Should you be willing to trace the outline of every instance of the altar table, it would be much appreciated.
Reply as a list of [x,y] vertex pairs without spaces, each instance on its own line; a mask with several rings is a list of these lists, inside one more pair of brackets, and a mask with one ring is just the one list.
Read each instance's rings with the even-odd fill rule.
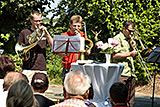
[[72,66],[72,70],[75,71],[82,71],[83,73],[88,75],[91,79],[92,84],[94,92],[94,95],[93,100],[90,101],[94,103],[96,107],[110,107],[110,104],[105,100],[110,97],[109,92],[109,90],[112,84],[118,81],[123,70],[124,66],[119,64],[114,64],[110,63],[112,64],[100,63],[96,64],[96,63],[91,64],[87,64],[81,65],[77,63],[72,63],[71,66]]

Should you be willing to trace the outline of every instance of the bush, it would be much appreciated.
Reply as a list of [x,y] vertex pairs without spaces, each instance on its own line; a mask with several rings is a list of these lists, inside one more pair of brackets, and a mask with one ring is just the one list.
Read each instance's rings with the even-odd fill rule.
[[54,79],[54,83],[58,84],[56,83],[61,84],[62,82],[62,77],[61,79],[62,75],[61,77],[62,73],[63,66],[62,63],[62,58],[60,58],[58,54],[52,53],[51,54],[50,48],[47,48],[47,74],[51,80]]

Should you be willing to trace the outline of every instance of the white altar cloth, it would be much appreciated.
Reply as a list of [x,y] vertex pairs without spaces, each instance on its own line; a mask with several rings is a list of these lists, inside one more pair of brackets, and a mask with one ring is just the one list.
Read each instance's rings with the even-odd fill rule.
[[96,64],[97,63],[89,64],[80,65],[77,63],[72,63],[71,66],[72,66],[72,70],[75,71],[82,71],[83,73],[88,75],[89,77],[90,75],[91,81],[93,86],[94,94],[93,100],[91,100],[95,105],[97,107],[108,107],[111,105],[106,101],[105,101],[108,97],[109,99],[109,90],[112,84],[118,81],[123,70],[124,66],[119,64],[111,64],[113,63],[109,64],[104,63]]

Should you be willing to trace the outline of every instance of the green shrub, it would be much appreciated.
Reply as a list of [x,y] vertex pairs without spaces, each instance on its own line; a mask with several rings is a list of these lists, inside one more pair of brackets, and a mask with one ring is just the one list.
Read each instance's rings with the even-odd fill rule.
[[52,53],[51,54],[50,48],[47,48],[47,74],[51,80],[54,79],[54,83],[56,83],[57,85],[57,83],[61,84],[62,82],[62,78],[61,80],[62,74],[62,68],[63,70],[62,60],[59,56],[58,54]]
[[9,54],[9,55],[13,60],[15,64],[16,68],[15,69],[16,72],[21,72],[22,70],[22,59],[17,56],[19,55],[15,55]]

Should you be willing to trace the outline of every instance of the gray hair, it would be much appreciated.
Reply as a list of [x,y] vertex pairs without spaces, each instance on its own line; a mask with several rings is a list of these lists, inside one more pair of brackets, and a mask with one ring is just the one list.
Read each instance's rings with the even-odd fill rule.
[[89,88],[91,84],[91,81],[89,76],[88,75],[84,75],[83,72],[77,71],[72,71],[68,73],[67,74],[64,81],[64,87],[67,93],[77,95],[84,95]]
[[19,81],[13,84],[10,88],[8,92],[8,94],[6,102],[6,106],[9,107],[31,107],[33,105],[34,101],[33,93],[32,89],[28,83],[27,82],[23,80],[19,80]]

